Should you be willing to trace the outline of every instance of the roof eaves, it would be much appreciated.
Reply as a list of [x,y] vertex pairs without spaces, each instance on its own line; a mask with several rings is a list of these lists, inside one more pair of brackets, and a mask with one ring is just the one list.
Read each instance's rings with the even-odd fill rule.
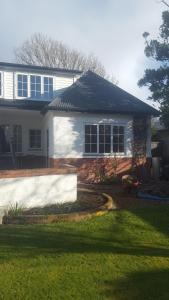
[[48,111],[52,111],[69,112],[73,112],[88,113],[105,114],[123,114],[144,115],[148,115],[159,116],[160,112],[156,111],[158,110],[153,109],[153,111],[127,111],[123,112],[119,110],[111,110],[89,109],[83,108],[85,109],[79,108],[68,108],[70,107],[65,108],[54,106],[47,105],[42,108],[42,113],[44,113],[44,114]]
[[59,68],[46,67],[34,65],[29,65],[16,63],[0,62],[0,68],[3,69],[11,69],[18,70],[18,69],[23,71],[25,70],[41,72],[53,73],[64,73],[78,75],[82,74],[82,71],[69,69]]

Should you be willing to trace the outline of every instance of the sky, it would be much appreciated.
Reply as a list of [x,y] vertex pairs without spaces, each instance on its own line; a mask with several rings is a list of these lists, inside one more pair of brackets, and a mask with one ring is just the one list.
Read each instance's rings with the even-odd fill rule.
[[145,68],[153,64],[153,62],[148,60],[144,54],[144,40],[142,36],[144,31],[148,31],[152,38],[156,38],[162,21],[161,16],[163,10],[167,10],[165,5],[156,0],[59,0],[0,0],[1,15],[0,18],[0,61],[15,62],[14,49],[19,46],[34,33],[39,32],[45,34],[85,53],[92,53],[96,55],[105,67],[107,72],[118,80],[118,85],[139,98],[145,102],[149,94],[148,89],[138,87],[137,82],[143,76]]

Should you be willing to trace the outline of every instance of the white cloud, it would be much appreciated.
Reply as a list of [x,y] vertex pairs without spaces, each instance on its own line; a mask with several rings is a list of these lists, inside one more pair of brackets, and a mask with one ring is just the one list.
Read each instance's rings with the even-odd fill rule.
[[93,52],[99,57],[109,73],[114,75],[118,80],[120,86],[130,92],[144,100],[147,96],[147,90],[138,88],[137,83],[139,79],[143,74],[146,64],[146,60],[144,54],[144,41],[141,34],[145,31],[149,31],[153,36],[157,35],[159,27],[161,23],[161,11],[167,8],[155,0],[130,0],[126,1],[122,0],[64,0],[51,0],[47,1],[41,0],[14,0],[0,0],[1,7],[0,30],[1,49],[0,56],[1,61],[13,61],[13,48],[20,45],[25,39],[35,32],[41,32],[49,35],[85,52]]

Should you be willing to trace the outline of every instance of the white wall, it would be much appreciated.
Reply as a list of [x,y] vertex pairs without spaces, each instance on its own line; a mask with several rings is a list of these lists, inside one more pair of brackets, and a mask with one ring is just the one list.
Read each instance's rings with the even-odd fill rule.
[[77,200],[77,174],[66,174],[64,175],[53,175],[35,176],[29,177],[7,178],[0,178],[0,205],[1,209],[9,208],[12,204],[13,207],[16,203],[24,208],[28,208],[40,206],[44,206],[49,204],[53,204],[69,202],[73,202]]
[[[128,157],[132,157],[132,143],[133,139],[132,120],[133,120],[132,116],[122,115],[105,115],[89,114],[85,113],[81,114],[76,113],[76,114],[52,112],[53,116],[54,114],[53,121],[54,148],[53,156],[50,157],[59,158],[73,158],[90,157],[84,154],[84,127],[85,123],[94,123],[98,124],[105,123],[110,123],[115,125],[119,124],[125,126],[126,133],[125,137],[126,137],[125,143],[126,147],[124,156]],[[52,155],[52,150],[50,152]]]

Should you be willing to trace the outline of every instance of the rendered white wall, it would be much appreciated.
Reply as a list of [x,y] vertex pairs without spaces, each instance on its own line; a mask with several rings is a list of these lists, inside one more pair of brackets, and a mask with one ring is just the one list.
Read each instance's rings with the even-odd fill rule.
[[88,155],[84,154],[84,125],[87,123],[99,124],[104,123],[108,123],[116,125],[119,124],[125,126],[125,132],[126,130],[125,139],[126,137],[125,144],[126,148],[124,157],[132,157],[132,149],[133,133],[132,124],[133,120],[132,116],[120,115],[107,115],[85,114],[80,114],[76,113],[76,114],[65,113],[65,114],[56,112],[58,113],[53,113],[53,124],[54,146],[54,151],[51,157],[58,158],[72,158],[91,157]]
[[1,210],[9,207],[17,203],[24,208],[28,208],[41,206],[41,207],[49,204],[53,204],[69,202],[73,202],[77,200],[77,174],[67,174],[63,175],[55,175],[35,176],[29,177],[7,178],[0,178],[0,204]]

